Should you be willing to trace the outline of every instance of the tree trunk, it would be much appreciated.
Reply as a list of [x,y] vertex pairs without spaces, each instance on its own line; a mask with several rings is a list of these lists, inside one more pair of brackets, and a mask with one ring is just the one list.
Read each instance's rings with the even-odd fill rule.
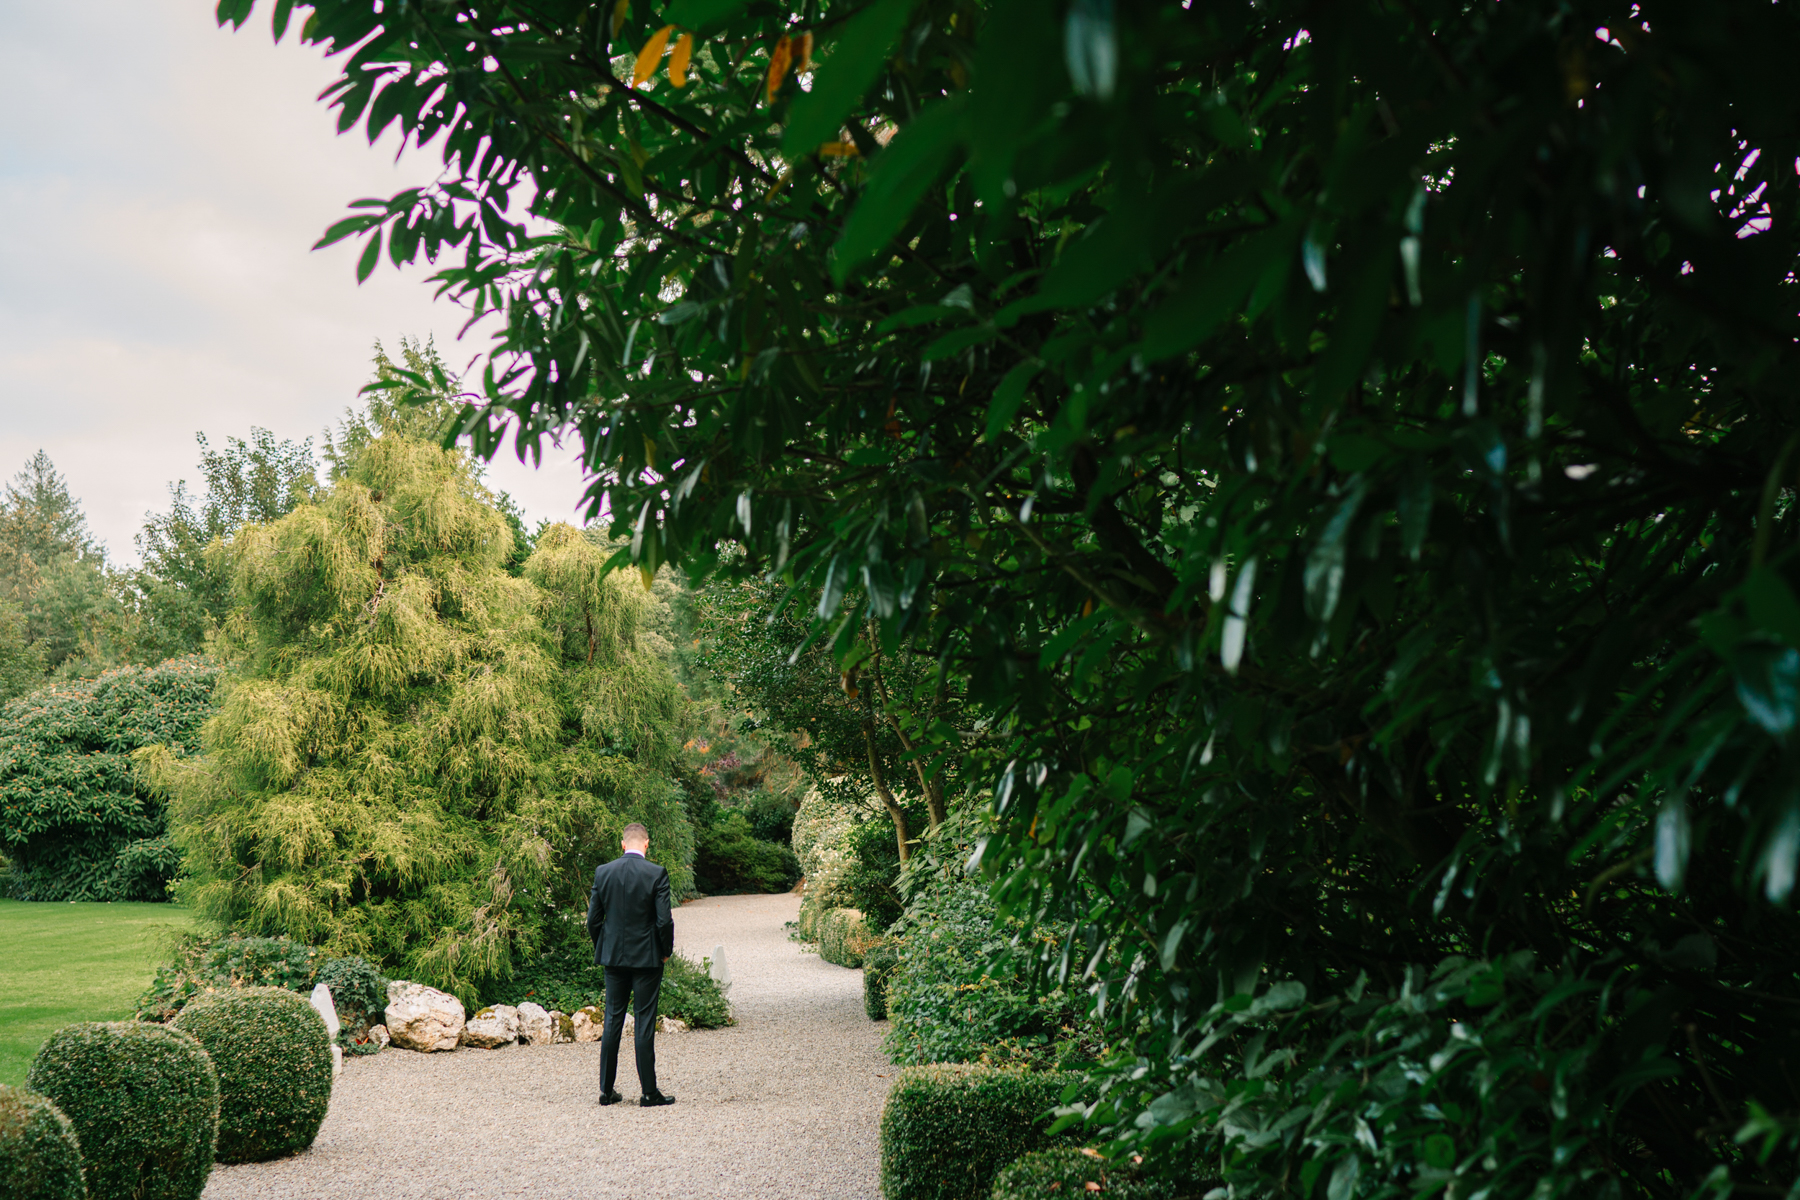
[[905,812],[888,784],[877,752],[872,697],[865,704],[865,713],[863,727],[872,778],[878,796],[889,813],[894,825],[900,862],[905,865],[910,856],[909,834]]

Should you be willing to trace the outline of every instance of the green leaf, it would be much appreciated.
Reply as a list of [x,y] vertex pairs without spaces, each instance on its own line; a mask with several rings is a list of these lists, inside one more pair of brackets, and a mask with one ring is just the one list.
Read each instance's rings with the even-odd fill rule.
[[1186,351],[1204,340],[1242,304],[1245,296],[1268,269],[1284,269],[1291,249],[1303,228],[1298,221],[1290,219],[1240,240],[1198,272],[1183,289],[1149,315],[1139,351],[1146,360],[1156,360]]
[[750,0],[674,0],[663,12],[663,21],[685,30],[697,30],[709,25],[721,23],[741,14],[748,6]]
[[1010,369],[996,388],[989,405],[984,440],[992,442],[1004,430],[1009,427],[1023,402],[1027,386],[1044,365],[1034,360],[1028,360]]
[[356,277],[359,284],[370,276],[379,258],[382,240],[380,229],[378,227],[368,240],[357,266]]
[[1745,589],[1748,611],[1752,620],[1758,627],[1775,633],[1791,645],[1800,647],[1800,606],[1786,582],[1773,570],[1767,567],[1759,567],[1751,573]]
[[1455,1140],[1446,1134],[1432,1134],[1423,1140],[1422,1147],[1423,1157],[1427,1165],[1433,1168],[1446,1170],[1455,1167],[1457,1155]]
[[[782,154],[792,161],[816,151],[821,144],[836,140],[845,120],[876,80],[913,7],[914,0],[879,0],[850,19],[834,42],[829,56],[817,67],[810,89],[793,100],[782,142]],[[708,0],[716,6],[723,0]]]
[[898,131],[888,145],[872,162],[869,182],[858,199],[833,250],[831,270],[835,281],[841,285],[852,270],[876,255],[901,230],[912,211],[947,164],[961,138],[965,101],[961,93],[932,105]]
[[1654,855],[1654,868],[1658,881],[1665,890],[1675,893],[1681,889],[1691,850],[1691,827],[1685,801],[1679,796],[1673,796],[1664,803],[1657,816]]

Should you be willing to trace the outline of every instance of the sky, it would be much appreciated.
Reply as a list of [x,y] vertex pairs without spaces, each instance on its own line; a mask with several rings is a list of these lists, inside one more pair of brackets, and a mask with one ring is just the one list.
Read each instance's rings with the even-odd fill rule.
[[[148,511],[166,509],[172,481],[199,483],[197,431],[216,447],[258,425],[283,438],[320,440],[368,382],[374,343],[434,337],[447,362],[460,370],[482,353],[488,341],[480,329],[457,341],[467,313],[433,296],[424,263],[398,272],[385,261],[360,288],[354,278],[355,241],[316,252],[309,249],[355,198],[390,194],[434,177],[440,164],[427,149],[396,158],[392,137],[372,148],[361,131],[337,137],[334,114],[315,98],[335,75],[319,51],[297,43],[297,18],[281,46],[272,43],[265,0],[240,32],[217,27],[209,0],[0,0],[0,478],[10,478],[40,447],[50,455],[117,565],[138,560],[133,538]],[[521,502],[529,521],[572,518],[584,484],[572,452],[556,452],[536,471],[505,454],[489,469],[488,482]]]

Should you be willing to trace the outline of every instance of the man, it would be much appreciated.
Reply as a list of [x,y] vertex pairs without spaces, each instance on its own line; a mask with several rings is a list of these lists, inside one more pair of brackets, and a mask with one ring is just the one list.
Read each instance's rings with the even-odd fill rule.
[[646,860],[650,834],[644,825],[632,822],[622,830],[622,855],[596,869],[587,918],[587,929],[595,948],[595,963],[605,969],[605,1009],[600,1066],[600,1105],[617,1104],[623,1097],[615,1089],[618,1054],[628,998],[635,1014],[635,1055],[644,1108],[673,1104],[676,1097],[659,1091],[655,1071],[654,1035],[663,966],[674,950],[669,877],[665,869]]

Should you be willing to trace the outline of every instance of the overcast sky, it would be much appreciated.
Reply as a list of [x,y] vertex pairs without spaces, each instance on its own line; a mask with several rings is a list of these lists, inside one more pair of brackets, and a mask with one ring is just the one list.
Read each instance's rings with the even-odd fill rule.
[[[434,335],[448,362],[460,369],[486,346],[479,333],[456,342],[464,314],[446,302],[433,303],[423,268],[397,273],[385,262],[362,287],[354,279],[355,242],[312,253],[309,248],[352,198],[388,195],[435,175],[436,158],[415,152],[394,163],[393,145],[370,147],[361,132],[338,138],[330,111],[314,99],[334,74],[318,51],[269,36],[267,0],[240,33],[216,27],[211,0],[0,0],[0,476],[9,477],[40,447],[49,452],[116,562],[136,561],[133,537],[148,510],[167,508],[167,487],[176,478],[198,483],[197,430],[217,445],[258,425],[284,438],[320,437],[369,379],[373,342]],[[506,458],[491,468],[489,482],[514,494],[532,519],[569,517],[582,490],[580,470],[567,455],[535,473]]]

